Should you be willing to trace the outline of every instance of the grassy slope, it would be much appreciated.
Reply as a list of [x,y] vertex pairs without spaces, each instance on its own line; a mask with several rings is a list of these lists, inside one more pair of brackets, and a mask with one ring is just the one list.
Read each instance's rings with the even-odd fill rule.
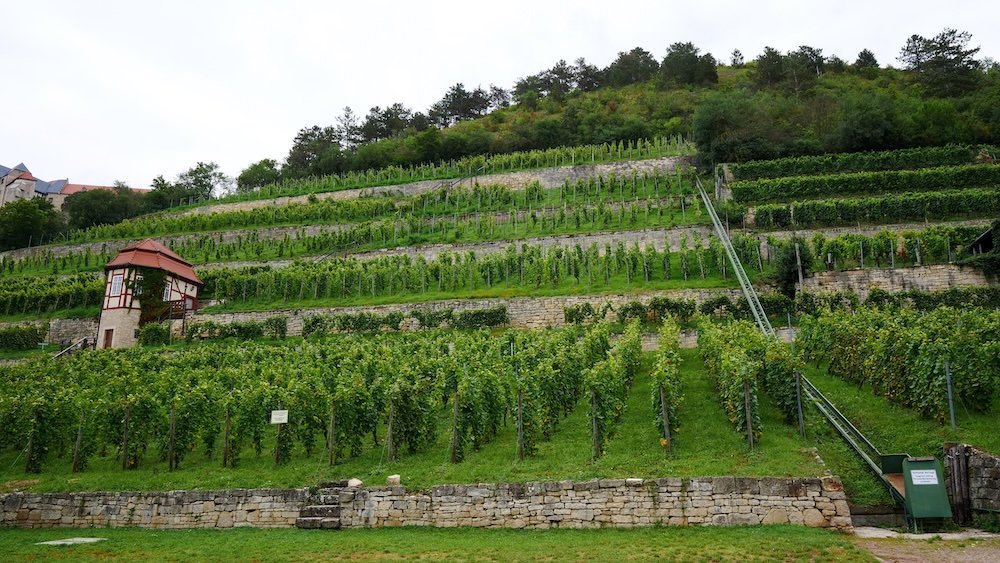
[[[154,531],[129,529],[75,530],[12,530],[0,532],[0,550],[8,561],[29,561],[52,558],[179,561],[183,560],[236,561],[398,560],[561,561],[606,561],[622,559],[684,561],[874,561],[869,553],[853,545],[847,537],[829,531],[789,526],[765,526],[749,528],[651,528],[632,530],[469,530],[413,528],[324,532],[301,530],[208,530]],[[108,538],[97,544],[69,546],[39,546],[34,543],[76,536]]]
[[[985,414],[970,413],[960,405],[956,405],[957,430],[952,431],[947,423],[943,424],[923,418],[914,411],[901,407],[873,394],[868,387],[859,389],[853,384],[826,374],[825,368],[810,367],[806,371],[806,375],[883,453],[906,453],[917,456],[928,455],[942,457],[944,442],[960,442],[969,443],[992,452],[1000,452],[1000,435],[997,423],[1000,410],[1000,394],[994,398],[993,413]],[[828,429],[817,414],[810,423],[811,436],[819,435],[821,456],[834,472],[843,478],[851,499],[857,504],[878,504],[890,502],[882,485],[843,442]]]
[[372,485],[384,484],[387,475],[399,473],[407,487],[425,488],[435,484],[453,483],[630,477],[733,475],[815,476],[822,473],[792,429],[782,423],[776,409],[765,403],[765,433],[760,449],[748,453],[742,436],[732,429],[694,351],[684,349],[683,381],[685,398],[673,456],[667,457],[658,443],[658,435],[652,419],[649,380],[641,374],[630,394],[628,407],[604,456],[595,463],[590,462],[590,437],[586,402],[582,400],[568,418],[563,420],[551,440],[540,444],[538,455],[522,462],[516,461],[516,432],[512,422],[496,439],[455,466],[448,462],[450,408],[442,409],[438,436],[433,448],[403,457],[391,464],[385,462],[384,442],[374,448],[366,437],[366,450],[359,456],[329,469],[321,452],[307,458],[300,449],[289,464],[276,469],[267,451],[257,459],[250,450],[244,454],[242,466],[235,470],[221,469],[218,460],[207,460],[200,451],[189,454],[178,471],[171,473],[150,454],[140,470],[123,472],[113,456],[95,459],[88,471],[75,475],[69,472],[69,459],[52,457],[43,475],[26,475],[15,453],[8,451],[0,458],[0,483],[34,479],[40,480],[29,488],[39,491],[88,490],[164,490],[190,488],[265,487],[298,487],[316,484],[320,480],[358,477]]

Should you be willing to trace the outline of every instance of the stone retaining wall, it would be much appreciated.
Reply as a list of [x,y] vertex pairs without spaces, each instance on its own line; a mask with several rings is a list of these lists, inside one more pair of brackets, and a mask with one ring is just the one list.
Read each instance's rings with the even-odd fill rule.
[[706,478],[630,479],[606,479],[581,482],[566,481],[545,483],[453,485],[435,487],[429,492],[407,492],[403,486],[374,489],[343,490],[340,497],[340,528],[412,526],[508,528],[627,528],[657,525],[719,525],[726,526],[787,523],[817,527],[851,529],[850,512],[841,483],[836,478],[810,479],[710,477]]
[[892,292],[911,290],[932,291],[960,287],[990,285],[990,280],[978,269],[949,264],[892,269],[862,269],[828,272],[819,272],[804,280],[804,285],[798,288],[810,292],[827,292],[850,291],[856,293],[862,301],[867,298],[871,289],[876,288]]
[[307,489],[237,489],[217,491],[181,491],[142,493],[132,492],[110,493],[101,492],[36,494],[28,493],[0,494],[0,527],[41,528],[63,527],[70,528],[105,527],[176,528],[226,528],[239,527],[282,528],[293,527],[300,511],[310,497]]
[[1000,511],[1000,458],[996,455],[970,447],[971,453],[968,459],[969,494],[973,510],[988,511]]
[[637,300],[645,303],[657,296],[679,299],[692,300],[699,303],[707,299],[723,295],[736,299],[742,297],[738,289],[702,289],[692,290],[658,291],[645,293],[541,297],[522,297],[506,299],[459,299],[420,303],[309,309],[207,314],[198,313],[191,317],[191,321],[212,321],[218,323],[226,323],[248,321],[262,321],[270,317],[281,315],[288,316],[287,327],[289,336],[301,335],[305,317],[322,314],[354,314],[364,312],[382,315],[392,312],[407,313],[414,310],[441,310],[451,308],[455,310],[480,309],[506,305],[510,319],[510,326],[521,328],[542,328],[564,326],[564,307],[590,302],[595,308],[606,303],[616,306],[629,301]]
[[179,491],[156,493],[0,493],[0,527],[40,528],[61,527],[221,528],[242,527],[293,527],[303,514],[323,513],[325,518],[303,518],[323,522],[297,522],[304,527],[351,528],[409,526],[508,528],[576,528],[711,525],[729,526],[784,523],[824,528],[852,529],[849,508],[840,481],[831,476],[821,479],[708,477],[703,478],[633,479],[437,486],[428,492],[408,492],[404,487],[308,489],[243,489],[220,491]]

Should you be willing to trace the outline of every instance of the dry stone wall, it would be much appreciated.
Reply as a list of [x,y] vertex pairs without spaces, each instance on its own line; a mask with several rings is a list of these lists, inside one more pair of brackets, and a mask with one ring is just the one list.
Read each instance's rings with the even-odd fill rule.
[[538,298],[524,297],[505,299],[470,299],[435,301],[422,303],[291,310],[277,310],[239,313],[195,314],[191,319],[195,321],[212,321],[221,324],[246,321],[261,321],[277,315],[288,315],[288,336],[301,336],[304,320],[309,316],[323,314],[354,314],[363,312],[382,315],[393,312],[407,313],[414,310],[442,310],[451,308],[456,311],[489,308],[503,305],[507,307],[511,326],[521,328],[541,328],[564,326],[564,309],[569,306],[590,302],[595,308],[608,302],[614,306],[635,300],[646,303],[654,297],[693,300],[698,303],[724,294],[732,299],[740,297],[739,289],[704,289],[691,290],[660,291],[632,294],[618,294],[542,297]]
[[1000,458],[996,455],[974,448],[970,448],[971,451],[968,460],[969,495],[971,502],[972,509],[982,511],[1000,511]]
[[850,512],[842,485],[836,478],[812,479],[709,477],[705,478],[633,479],[607,479],[578,482],[571,481],[513,484],[446,485],[433,488],[430,492],[407,492],[403,486],[374,489],[344,489],[340,495],[340,528],[415,526],[503,528],[628,528],[653,526],[793,524],[825,528],[851,529]]
[[215,491],[179,491],[146,493],[124,492],[49,493],[43,494],[21,493],[0,494],[0,527],[43,528],[134,527],[167,529],[174,528],[230,528],[235,527],[286,528],[294,526],[301,510],[310,497],[307,489],[235,489]]
[[842,271],[820,272],[804,280],[804,284],[797,288],[810,292],[827,292],[850,291],[856,293],[862,301],[867,298],[871,290],[876,288],[891,292],[910,290],[933,291],[961,287],[990,285],[990,281],[981,270],[949,264],[937,265],[891,269],[861,269]]
[[0,495],[0,527],[40,528],[105,527],[178,528],[288,527],[360,528],[406,526],[505,528],[626,528],[654,526],[790,524],[821,528],[851,529],[850,513],[841,482],[832,476],[821,479],[707,477],[703,478],[634,479],[459,485],[443,485],[426,492],[409,492],[402,486],[380,488],[342,487],[323,489],[243,489],[220,491],[179,491],[156,493],[12,493]]

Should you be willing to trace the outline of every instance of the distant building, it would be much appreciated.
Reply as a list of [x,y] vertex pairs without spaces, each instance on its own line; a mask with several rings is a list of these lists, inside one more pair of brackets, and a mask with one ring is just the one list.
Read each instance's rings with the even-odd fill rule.
[[70,183],[68,179],[64,179],[47,182],[34,177],[24,164],[20,163],[12,169],[0,165],[0,205],[20,199],[25,199],[33,197],[43,197],[49,200],[57,209],[61,209],[67,197],[75,193],[96,189],[114,190],[111,186],[79,184]]
[[141,315],[139,296],[135,294],[136,282],[143,270],[161,270],[167,274],[163,294],[149,298],[160,299],[170,306],[164,318],[183,318],[186,312],[197,310],[198,304],[198,292],[203,283],[194,271],[192,265],[165,246],[151,239],[147,239],[125,247],[105,266],[106,276],[106,287],[98,333],[97,348],[120,348],[133,346],[137,342]]

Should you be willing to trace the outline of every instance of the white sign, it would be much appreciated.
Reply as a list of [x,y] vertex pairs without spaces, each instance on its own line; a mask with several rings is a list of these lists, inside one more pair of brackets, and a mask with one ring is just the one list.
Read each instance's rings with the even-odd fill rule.
[[270,424],[284,424],[288,422],[288,410],[272,410],[271,413]]
[[913,485],[935,485],[939,484],[936,470],[911,470],[910,474]]

